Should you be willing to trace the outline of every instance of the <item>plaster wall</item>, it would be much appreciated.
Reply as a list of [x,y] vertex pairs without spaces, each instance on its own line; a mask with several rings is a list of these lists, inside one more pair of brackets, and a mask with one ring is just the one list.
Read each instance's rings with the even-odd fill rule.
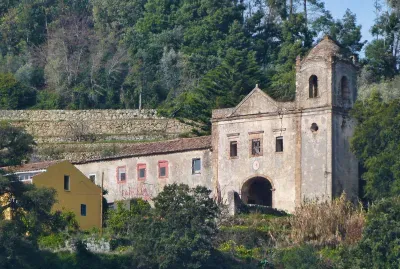
[[[332,113],[330,109],[321,109],[317,110],[306,111],[302,113],[301,126],[301,171],[302,175],[301,186],[301,201],[312,200],[316,199],[323,200],[329,200],[332,196],[331,190],[332,182],[332,142],[331,138],[332,126]],[[313,123],[317,124],[318,130],[316,131],[310,130]]]
[[333,143],[333,196],[340,196],[344,191],[351,200],[356,200],[358,196],[359,185],[358,178],[358,162],[350,148],[350,141],[353,134],[356,123],[355,120],[343,114],[336,113],[333,117],[333,135],[332,139]]
[[[213,133],[218,134],[213,137],[213,146],[218,148],[217,156],[215,172],[218,177],[218,181],[221,192],[222,199],[226,201],[229,191],[236,191],[241,196],[242,187],[245,182],[251,178],[259,176],[268,179],[271,183],[273,188],[272,197],[272,206],[292,212],[295,207],[295,162],[296,140],[296,120],[297,114],[289,114],[285,115],[269,115],[225,121],[213,122]],[[250,155],[251,147],[250,140],[255,136],[259,136],[262,140],[262,156],[254,157]],[[237,141],[238,145],[238,158],[230,158],[230,141]],[[276,137],[283,136],[283,140],[284,148],[283,152],[276,152]]]
[[[168,154],[134,157],[112,160],[105,160],[75,165],[81,172],[88,176],[92,174],[96,175],[96,184],[101,185],[102,172],[104,175],[103,187],[109,192],[106,196],[107,201],[111,203],[116,201],[137,198],[142,198],[146,200],[151,200],[161,191],[166,184],[178,183],[183,183],[189,185],[189,187],[204,186],[211,190],[213,189],[213,183],[211,157],[211,150],[196,150],[194,151],[180,152]],[[158,161],[168,161],[168,177],[164,178],[159,178],[158,171]],[[192,158],[201,158],[201,172],[197,174],[192,174]],[[138,180],[137,164],[146,164],[146,180]],[[126,181],[122,183],[117,181],[117,168],[126,166]]]
[[[76,217],[81,229],[90,229],[94,227],[100,228],[101,216],[101,189],[90,181],[90,180],[70,163],[66,161],[48,167],[46,172],[41,173],[33,177],[33,184],[40,187],[54,188],[57,192],[57,203],[53,206],[53,210],[69,210],[75,213]],[[70,178],[70,190],[64,190],[64,175],[68,175]],[[81,216],[81,204],[86,204],[86,216]]]

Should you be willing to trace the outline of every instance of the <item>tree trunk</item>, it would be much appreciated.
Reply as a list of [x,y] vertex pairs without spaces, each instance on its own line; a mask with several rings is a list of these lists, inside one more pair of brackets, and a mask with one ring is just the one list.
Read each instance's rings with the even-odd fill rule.
[[306,28],[308,26],[307,13],[307,0],[304,0],[304,14]]
[[289,14],[289,18],[291,18],[293,13],[293,0],[290,0]]

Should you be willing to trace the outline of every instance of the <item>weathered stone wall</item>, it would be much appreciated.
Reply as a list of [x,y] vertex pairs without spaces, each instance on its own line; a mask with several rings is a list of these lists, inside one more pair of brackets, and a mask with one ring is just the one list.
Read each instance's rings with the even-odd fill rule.
[[83,141],[126,140],[148,140],[172,138],[176,137],[180,134],[190,131],[193,127],[174,119],[170,119],[157,116],[156,110],[117,110],[18,110],[0,110],[0,120],[11,121],[14,125],[24,127],[29,133],[33,135],[38,143],[51,143]]

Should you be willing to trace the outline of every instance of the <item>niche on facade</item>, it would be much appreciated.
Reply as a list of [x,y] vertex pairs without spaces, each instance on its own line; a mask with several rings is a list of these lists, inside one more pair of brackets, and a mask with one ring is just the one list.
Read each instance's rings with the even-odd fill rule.
[[345,102],[346,101],[350,100],[350,91],[348,78],[345,76],[343,76],[340,83],[341,87],[341,92],[342,98]]
[[260,177],[254,177],[245,182],[242,188],[241,193],[241,197],[244,203],[249,204],[254,204],[266,206],[272,206],[272,186],[270,182],[266,178]]

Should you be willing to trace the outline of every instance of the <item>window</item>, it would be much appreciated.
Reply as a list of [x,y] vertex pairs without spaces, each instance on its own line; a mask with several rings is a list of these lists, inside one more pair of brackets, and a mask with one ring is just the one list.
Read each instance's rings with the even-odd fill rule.
[[122,166],[117,168],[117,181],[120,183],[125,183],[126,181],[126,166]]
[[261,139],[252,139],[251,142],[251,155],[254,156],[260,156],[262,155],[261,146]]
[[137,166],[138,180],[146,180],[146,164],[138,164]]
[[276,137],[276,152],[283,152],[283,136],[278,136],[280,137]]
[[96,174],[89,174],[89,178],[94,184],[96,180]]
[[69,191],[70,191],[70,177],[68,175],[64,175],[64,190]]
[[159,178],[167,178],[168,176],[168,162],[166,161],[160,161],[158,162]]
[[343,76],[341,80],[341,92],[343,100],[349,100],[350,98],[350,92],[348,80],[346,76]]
[[231,159],[232,157],[236,157],[238,156],[237,147],[237,141],[231,141],[230,144],[230,155]]
[[318,96],[318,80],[317,76],[313,75],[309,78],[309,98],[314,98]]
[[81,204],[81,216],[86,216],[87,210],[86,204]]
[[199,174],[201,171],[201,159],[199,158],[194,158],[196,159],[192,159],[192,174]]

